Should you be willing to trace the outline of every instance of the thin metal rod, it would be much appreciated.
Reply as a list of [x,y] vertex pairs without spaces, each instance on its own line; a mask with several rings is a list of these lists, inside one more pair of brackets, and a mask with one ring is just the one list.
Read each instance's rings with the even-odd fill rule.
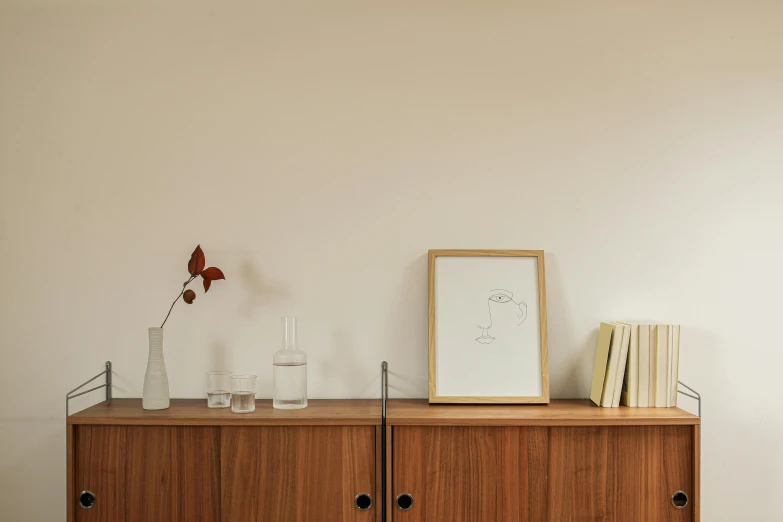
[[103,384],[82,392],[72,395],[71,395],[67,398],[72,399],[88,393],[102,388],[107,387],[107,384]]
[[[66,420],[69,415],[69,400],[102,388],[106,388],[106,400],[110,400],[112,397],[112,365],[111,361],[105,361],[105,370],[96,375],[75,388],[66,394]],[[105,376],[105,383],[101,385],[77,393],[75,393],[102,376]]]
[[386,427],[387,411],[388,385],[388,363],[384,360],[381,365],[382,370],[381,380],[382,412],[381,437],[381,450],[382,454],[381,463],[381,476],[382,522],[387,522],[386,506],[389,499],[387,499],[387,464],[386,460],[387,444],[391,443],[387,439],[387,431]]
[[388,364],[385,360],[382,363],[382,377],[381,381],[382,385],[382,411],[383,419],[386,420],[387,410],[388,386]]
[[100,377],[105,375],[106,371],[105,370],[95,376],[82,384],[78,386],[69,392],[68,391],[67,397],[70,397],[71,395],[72,394],[88,384],[93,381]]
[[677,381],[679,385],[687,389],[690,393],[685,392],[678,389],[678,393],[694,399],[697,401],[698,407],[698,415],[700,419],[702,416],[702,397],[697,391],[680,381]]

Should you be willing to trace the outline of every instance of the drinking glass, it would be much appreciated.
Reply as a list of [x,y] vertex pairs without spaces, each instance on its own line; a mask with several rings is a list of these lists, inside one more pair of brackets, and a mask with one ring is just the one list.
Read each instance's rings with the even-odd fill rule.
[[228,371],[212,371],[206,373],[207,383],[207,396],[209,408],[225,408],[230,406],[231,402],[231,377],[232,373]]
[[256,375],[250,375],[245,374],[241,375],[234,375],[231,377],[232,383],[232,395],[231,402],[232,412],[237,413],[249,413],[255,411]]

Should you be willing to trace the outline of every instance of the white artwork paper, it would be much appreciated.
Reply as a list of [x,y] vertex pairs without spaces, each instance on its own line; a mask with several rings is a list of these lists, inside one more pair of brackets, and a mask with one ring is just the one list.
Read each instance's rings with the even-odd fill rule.
[[473,257],[439,256],[435,258],[436,347],[436,395],[443,396],[533,397],[542,395],[541,343],[537,257]]

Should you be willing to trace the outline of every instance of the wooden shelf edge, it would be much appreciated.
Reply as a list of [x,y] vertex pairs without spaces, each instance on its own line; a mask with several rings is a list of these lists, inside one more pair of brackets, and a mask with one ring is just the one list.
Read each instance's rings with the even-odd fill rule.
[[554,400],[548,405],[429,405],[426,399],[390,399],[387,405],[387,425],[394,426],[571,426],[645,426],[668,425],[700,425],[700,418],[678,408],[600,408],[585,400]]
[[101,425],[110,426],[114,425],[157,426],[196,426],[219,427],[264,426],[378,426],[382,425],[380,417],[376,420],[354,417],[346,417],[331,419],[322,418],[300,419],[283,419],[253,418],[239,419],[235,421],[222,419],[215,420],[182,419],[170,418],[148,419],[126,418],[119,417],[108,419],[76,419],[68,421],[68,425],[74,426],[85,425]]
[[700,425],[699,420],[693,421],[685,419],[599,419],[563,419],[559,418],[543,419],[431,419],[387,419],[387,426],[475,426],[498,427],[556,427],[561,426],[565,427],[614,426],[665,426]]
[[211,409],[206,407],[206,399],[172,399],[170,409],[151,411],[143,410],[140,399],[113,399],[98,404],[68,417],[67,425],[119,425],[164,426],[355,426],[380,426],[382,422],[382,407],[380,399],[316,399],[308,402],[308,407],[300,410],[277,410],[272,407],[271,400],[259,399],[256,403],[256,411],[248,414],[234,414],[228,409]]

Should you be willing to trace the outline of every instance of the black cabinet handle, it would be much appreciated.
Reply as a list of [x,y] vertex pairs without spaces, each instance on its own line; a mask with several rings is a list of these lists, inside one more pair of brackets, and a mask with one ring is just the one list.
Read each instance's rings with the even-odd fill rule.
[[366,493],[359,493],[355,498],[355,505],[360,511],[364,511],[369,510],[372,506],[372,498],[370,494]]
[[396,502],[397,506],[400,510],[405,511],[409,510],[413,507],[414,501],[413,497],[408,493],[401,493],[396,498]]
[[96,498],[94,493],[90,491],[83,491],[79,496],[79,505],[85,509],[89,509],[93,507],[96,501]]
[[684,509],[689,503],[689,497],[685,492],[681,491],[677,491],[672,495],[671,500],[673,506],[677,509]]

